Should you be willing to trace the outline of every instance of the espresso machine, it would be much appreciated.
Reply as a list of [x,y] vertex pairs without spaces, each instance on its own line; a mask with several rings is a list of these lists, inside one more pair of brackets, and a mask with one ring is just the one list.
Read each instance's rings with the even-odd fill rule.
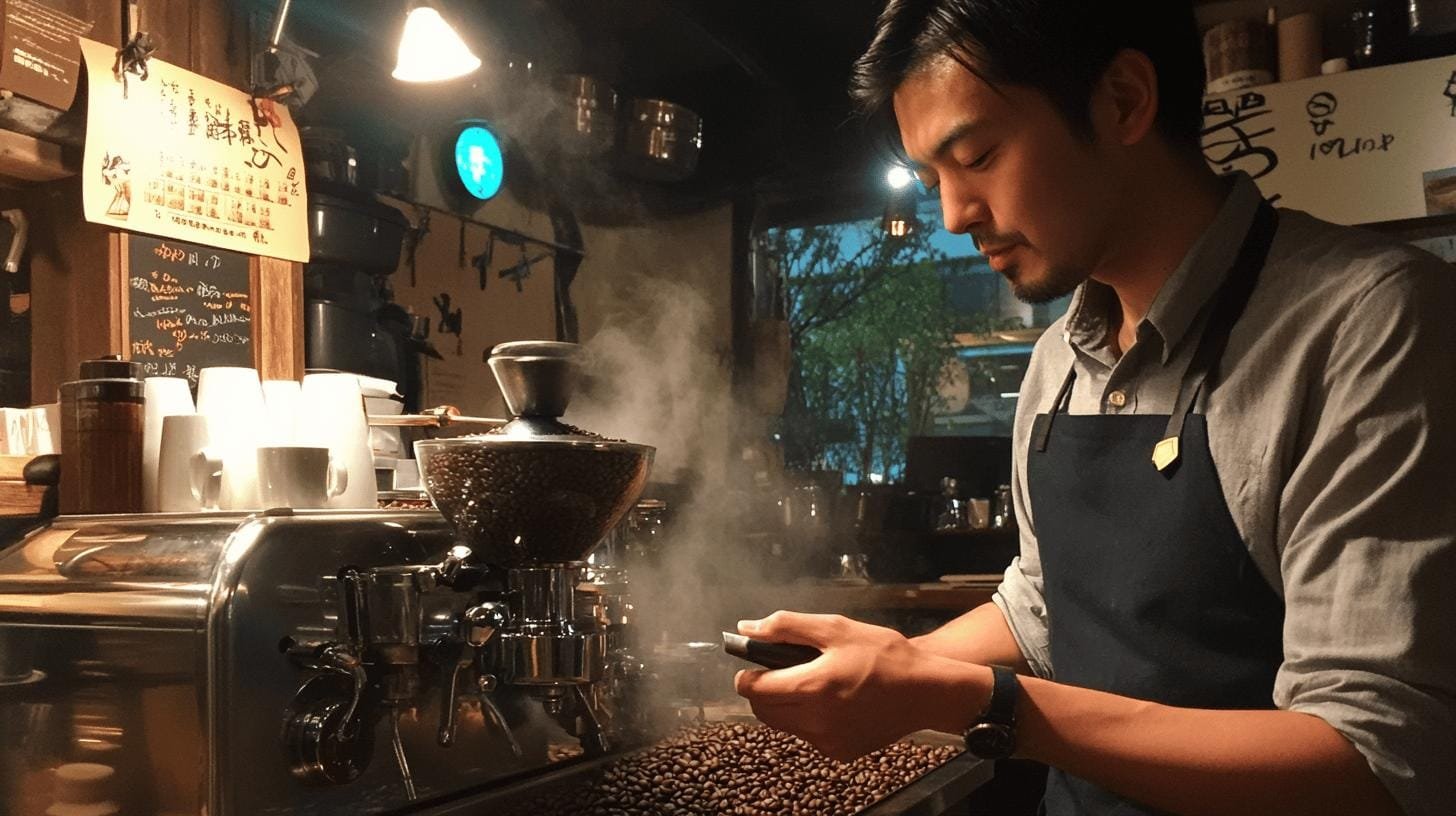
[[576,377],[576,346],[558,342],[499,346],[489,362],[515,419],[489,434],[417,442],[423,484],[440,511],[322,511],[62,517],[0,552],[0,816],[38,816],[48,811],[111,814],[484,813],[505,790],[557,771],[575,755],[600,756],[632,748],[643,739],[635,670],[619,666],[609,644],[621,588],[607,592],[585,580],[583,558],[631,508],[647,481],[653,448],[599,437],[560,423]]

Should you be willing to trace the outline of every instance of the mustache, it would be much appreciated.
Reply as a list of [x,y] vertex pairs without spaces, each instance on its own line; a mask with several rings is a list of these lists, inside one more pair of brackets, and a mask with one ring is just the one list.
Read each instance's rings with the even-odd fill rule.
[[978,250],[984,251],[987,246],[995,248],[1009,247],[1013,245],[1025,243],[1025,236],[1018,232],[1013,232],[1004,233],[982,232],[971,232],[970,236]]

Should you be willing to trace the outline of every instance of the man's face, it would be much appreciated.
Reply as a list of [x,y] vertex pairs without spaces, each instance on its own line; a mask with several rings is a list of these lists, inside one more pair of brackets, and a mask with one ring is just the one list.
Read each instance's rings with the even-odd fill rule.
[[936,60],[907,78],[895,92],[893,103],[904,146],[922,183],[939,192],[947,231],[971,235],[994,269],[1008,279],[1018,299],[1042,303],[1066,294],[1091,275],[1106,252],[1116,214],[1119,184],[1115,161],[1099,145],[1074,132],[1043,93],[1019,86],[993,87],[947,56]]

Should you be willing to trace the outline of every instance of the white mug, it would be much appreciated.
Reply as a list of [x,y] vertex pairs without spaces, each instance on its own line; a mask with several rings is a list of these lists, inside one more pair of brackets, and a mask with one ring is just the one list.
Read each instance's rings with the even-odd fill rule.
[[211,438],[208,418],[201,415],[180,414],[163,418],[159,456],[157,497],[159,510],[163,512],[192,512],[217,509],[221,485],[222,460],[219,454],[209,448]]
[[301,400],[301,384],[293,380],[265,380],[262,384],[265,406],[265,417],[263,435],[260,444],[274,446],[291,445],[303,442],[298,437],[298,423]]
[[195,408],[189,382],[184,378],[162,377],[149,377],[144,382],[143,471],[143,509],[148,512],[160,511],[159,491],[161,439],[164,419],[169,416],[195,414]]
[[358,379],[355,375],[340,373],[307,374],[303,380],[298,437],[310,443],[328,447],[333,458],[340,463],[351,476],[343,492],[329,500],[327,507],[338,509],[372,509],[378,506],[376,482],[368,476],[373,473],[374,466],[365,412]]
[[325,508],[330,500],[344,493],[349,483],[349,473],[346,467],[332,457],[328,448],[299,446],[263,446],[257,450],[257,465],[262,506],[266,508],[282,507],[300,509]]
[[246,510],[259,508],[260,502],[257,489],[256,450],[262,440],[266,409],[257,370],[245,367],[209,367],[201,370],[199,378],[197,412],[208,417],[217,449],[224,463],[220,505],[224,510]]
[[34,454],[41,455],[59,453],[60,432],[61,428],[59,418],[59,405],[55,403],[35,406],[30,409],[34,436]]

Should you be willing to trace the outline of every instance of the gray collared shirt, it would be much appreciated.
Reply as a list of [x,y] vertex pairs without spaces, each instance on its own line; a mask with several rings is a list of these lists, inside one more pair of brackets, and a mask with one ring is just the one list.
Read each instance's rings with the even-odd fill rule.
[[[1328,224],[1299,211],[1283,210],[1268,261],[1223,357],[1220,378],[1204,387],[1198,408],[1207,415],[1210,449],[1227,505],[1256,565],[1285,601],[1284,655],[1273,693],[1274,706],[1322,717],[1352,742],[1408,814],[1456,814],[1456,477],[1456,271],[1432,256],[1373,234]],[[1135,344],[1119,359],[1107,342],[1114,292],[1091,280],[1079,288],[1066,315],[1038,341],[1020,395],[1013,437],[1013,490],[1021,531],[1020,555],[1007,571],[994,599],[1036,674],[1054,679],[1045,600],[1026,472],[1030,430],[1036,415],[1047,411],[1069,367],[1077,369],[1069,410],[1075,414],[1169,414],[1216,293],[1252,223],[1261,193],[1246,176],[1238,176],[1214,221],[1159,293],[1137,331]]]

